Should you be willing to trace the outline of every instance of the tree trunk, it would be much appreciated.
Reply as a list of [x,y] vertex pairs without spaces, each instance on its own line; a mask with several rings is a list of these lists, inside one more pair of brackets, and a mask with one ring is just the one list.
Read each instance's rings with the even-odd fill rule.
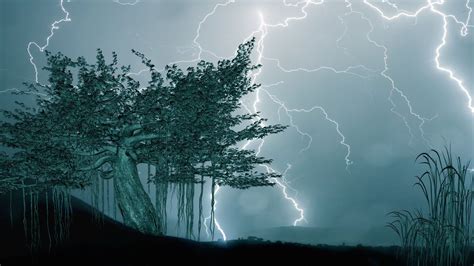
[[143,233],[157,235],[162,233],[157,222],[157,215],[151,200],[141,184],[138,173],[136,162],[127,154],[126,150],[119,150],[118,157],[115,166],[115,176],[114,183],[115,195],[118,207],[122,215],[125,224]]

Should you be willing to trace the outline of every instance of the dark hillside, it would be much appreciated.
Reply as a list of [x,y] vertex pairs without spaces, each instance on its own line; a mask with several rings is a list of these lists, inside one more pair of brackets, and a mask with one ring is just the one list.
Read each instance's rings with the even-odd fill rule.
[[41,246],[40,251],[32,257],[25,241],[25,236],[23,226],[23,201],[20,194],[15,194],[13,198],[13,225],[10,224],[9,195],[3,195],[0,199],[0,262],[2,266],[9,265],[26,265],[30,264],[51,265],[159,265],[166,261],[172,261],[180,264],[188,261],[195,262],[200,265],[222,265],[223,261],[247,265],[251,264],[262,263],[266,265],[287,265],[288,261],[303,262],[307,265],[399,265],[395,255],[395,248],[376,248],[337,246],[314,246],[298,244],[265,241],[257,239],[237,240],[222,242],[198,242],[177,238],[148,236],[127,228],[109,218],[105,218],[102,224],[94,221],[92,209],[80,200],[72,198],[73,220],[69,238],[60,245],[55,245],[48,251],[49,241],[44,220],[45,206],[44,199],[40,200],[39,213],[43,214],[41,226]]

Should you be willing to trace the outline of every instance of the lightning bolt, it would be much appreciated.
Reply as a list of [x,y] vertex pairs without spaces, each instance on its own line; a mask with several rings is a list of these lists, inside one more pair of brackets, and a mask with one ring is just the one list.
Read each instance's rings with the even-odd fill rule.
[[[225,7],[236,2],[233,0],[229,0],[229,1],[215,5],[213,9],[207,14],[204,17],[199,23],[197,28],[195,37],[193,40],[194,47],[198,49],[197,58],[192,60],[184,61],[178,61],[178,63],[189,62],[193,62],[200,59],[203,53],[205,52],[217,58],[221,58],[211,51],[203,49],[198,40],[199,39],[202,26],[210,16],[216,13],[217,9],[220,7]],[[288,186],[286,179],[279,180],[274,178],[272,180],[281,188],[284,198],[290,202],[300,215],[292,224],[296,226],[300,222],[305,220],[304,215],[304,210],[300,208],[295,198],[291,197],[287,192]],[[257,60],[257,64],[261,63],[263,58],[264,42],[265,37],[267,34],[266,25],[263,19],[263,15],[260,13],[261,22],[258,30],[251,33],[244,41],[246,41],[257,33],[262,33],[257,44],[257,52],[258,56]],[[253,103],[253,111],[255,113],[259,112],[257,106],[260,101],[260,88],[257,88],[255,95],[255,99]],[[224,240],[227,240],[226,234],[218,222],[217,217],[214,215],[214,222]],[[293,124],[297,130],[297,132],[309,138],[308,149],[312,139],[310,135],[301,131],[298,127]],[[253,74],[252,82],[255,82],[261,71],[261,67],[257,72]],[[278,172],[267,165],[261,165],[269,172]],[[260,154],[264,141],[262,140],[258,146],[257,155]],[[206,232],[209,236],[207,224],[211,216],[205,218],[204,223],[206,227]],[[249,141],[241,147],[245,150],[253,141]],[[242,106],[248,110],[246,111],[252,112],[243,102],[241,102]],[[217,188],[213,197],[215,198],[218,192]],[[216,203],[214,206],[214,213],[216,207]]]
[[[340,144],[346,148],[347,152],[344,158],[346,163],[346,170],[348,170],[348,167],[353,163],[350,159],[351,150],[351,146],[345,142],[346,136],[341,132],[339,123],[333,119],[329,117],[328,113],[323,107],[319,106],[314,106],[309,109],[290,109],[286,107],[286,104],[275,96],[271,94],[266,90],[263,90],[270,98],[274,102],[281,106],[279,107],[283,109],[286,113],[290,120],[290,125],[296,128],[298,132],[302,135],[308,136],[310,135],[299,130],[298,126],[293,123],[293,118],[290,114],[293,112],[304,113],[310,113],[317,110],[323,113],[325,119],[333,124],[334,124],[337,133],[340,137]],[[311,137],[307,146],[302,150],[300,152],[304,151],[310,148],[312,139]]]
[[[273,181],[280,187],[283,194],[284,198],[292,204],[294,209],[299,213],[299,217],[293,221],[293,226],[297,226],[298,224],[299,223],[304,221],[307,222],[304,215],[304,209],[301,208],[295,198],[296,197],[289,196],[288,191],[287,193],[288,188],[289,188],[298,194],[298,191],[293,188],[289,185],[289,183],[286,178],[286,175],[287,171],[291,168],[291,164],[288,167],[282,175],[282,179],[280,180],[276,178],[272,178]],[[267,172],[275,172],[281,174],[272,168],[267,165],[263,166],[265,167]]]
[[[256,34],[260,34],[257,45],[257,63],[268,62],[275,64],[278,69],[285,73],[303,72],[308,73],[313,73],[321,71],[328,71],[338,74],[355,76],[359,78],[368,79],[376,73],[385,79],[390,85],[390,91],[388,99],[391,105],[391,111],[403,121],[410,135],[410,144],[414,138],[415,134],[409,123],[409,118],[398,112],[395,97],[402,100],[408,109],[409,115],[417,121],[418,131],[425,144],[429,146],[429,141],[425,138],[424,125],[436,117],[427,118],[417,113],[409,99],[402,90],[398,88],[395,81],[389,74],[389,51],[387,47],[373,39],[374,23],[361,11],[356,11],[351,0],[345,0],[347,12],[338,18],[345,28],[342,34],[336,41],[337,47],[343,49],[344,53],[348,55],[348,48],[340,46],[340,42],[344,37],[348,30],[345,20],[348,15],[355,14],[368,23],[370,29],[366,34],[367,41],[383,51],[383,69],[375,70],[363,65],[349,66],[343,69],[339,69],[329,66],[323,66],[312,68],[286,68],[278,58],[264,57],[265,39],[270,28],[287,28],[292,22],[304,20],[308,15],[307,8],[311,5],[323,5],[326,0],[300,0],[293,3],[283,0],[283,6],[288,7],[298,7],[301,15],[284,18],[282,22],[271,24],[265,22],[263,14],[259,11],[260,23],[258,30],[251,33],[247,40]],[[394,21],[403,17],[417,19],[420,14],[430,12],[440,17],[443,21],[442,36],[434,52],[434,60],[436,69],[445,74],[465,96],[468,109],[474,114],[473,100],[468,88],[464,84],[463,80],[451,69],[441,63],[442,52],[447,43],[448,30],[451,20],[459,26],[459,34],[464,37],[468,35],[470,29],[474,26],[469,24],[472,11],[470,0],[466,0],[465,7],[468,13],[464,21],[452,14],[448,14],[438,9],[446,2],[442,0],[429,0],[422,6],[414,11],[401,10],[398,5],[388,0],[382,0],[381,3],[387,5],[397,12],[393,15],[388,15],[371,0],[364,0],[360,2],[387,21]],[[297,133],[308,139],[308,144],[299,151],[304,152],[310,148],[313,140],[310,134],[302,130],[299,125],[294,123],[293,114],[298,113],[310,113],[316,111],[322,113],[323,117],[334,126],[340,139],[340,143],[346,150],[345,160],[346,170],[354,162],[350,159],[351,147],[347,142],[338,122],[332,118],[322,106],[317,105],[307,108],[291,108],[283,101],[276,96],[270,93],[270,88],[284,83],[279,82],[273,84],[261,86],[256,90],[252,108],[248,108],[243,102],[242,105],[247,111],[258,112],[262,93],[271,101],[279,106],[278,117],[282,110],[290,121],[290,126],[295,129]],[[236,2],[236,0],[228,0],[225,2],[216,4],[199,22],[192,43],[192,47],[196,52],[193,59],[176,61],[170,64],[192,63],[201,60],[203,55],[207,54],[217,59],[223,59],[212,51],[203,48],[199,41],[202,28],[210,17],[217,13],[221,9],[227,7]],[[289,163],[287,168],[282,174],[282,178],[273,180],[281,190],[284,198],[290,203],[299,214],[298,218],[293,221],[293,226],[305,221],[304,209],[300,207],[296,199],[298,191],[291,187],[287,177],[287,173],[291,167]],[[69,13],[64,7],[64,0],[60,0],[60,6],[64,17],[51,23],[50,32],[44,44],[40,45],[36,42],[29,42],[27,48],[30,63],[33,67],[35,74],[35,82],[39,83],[38,70],[31,52],[33,45],[42,53],[48,46],[60,24],[71,21]],[[226,234],[215,216],[214,222],[223,239],[227,239]],[[138,4],[141,0],[136,0],[132,2],[122,2],[118,0],[112,0],[116,3],[125,6],[132,6]],[[260,154],[265,141],[259,140],[256,154]],[[254,83],[262,71],[261,67],[252,77]],[[279,172],[269,166],[263,165],[267,172]],[[148,70],[144,69],[128,75],[140,75]],[[2,93],[15,91],[20,92],[17,88],[0,91]],[[243,145],[242,149],[246,149],[252,142],[250,141]],[[221,187],[217,186],[214,197],[218,194]],[[291,196],[288,190],[292,190],[295,196]],[[359,70],[363,70],[365,74],[360,74]],[[205,222],[206,233],[208,229]],[[206,222],[211,218],[207,217]]]
[[[383,50],[383,59],[384,67],[379,74],[388,81],[391,87],[388,100],[392,106],[391,111],[402,120],[407,128],[410,135],[410,145],[414,138],[414,134],[412,128],[410,127],[408,118],[396,110],[398,106],[395,102],[394,97],[399,97],[408,108],[409,114],[418,121],[418,128],[421,137],[427,146],[430,146],[430,142],[426,139],[423,127],[427,121],[434,119],[436,115],[431,118],[427,118],[417,113],[414,109],[411,102],[404,92],[396,86],[394,79],[388,74],[389,70],[389,52],[387,47],[374,40],[371,36],[374,30],[374,26],[372,22],[364,13],[354,10],[351,1],[345,0],[346,7],[350,11],[339,17],[341,23],[344,23],[344,17],[353,14],[358,14],[361,18],[367,22],[370,28],[366,35],[367,40],[376,47]],[[452,15],[447,15],[436,9],[434,3],[430,0],[428,0],[428,4],[411,13],[405,10],[399,9],[397,5],[389,1],[382,1],[398,11],[398,13],[391,17],[387,16],[378,8],[368,1],[364,0],[363,3],[375,10],[386,20],[392,20],[404,16],[412,17],[416,18],[421,12],[428,9],[442,17],[444,22],[443,31],[443,38],[436,50],[435,62],[438,69],[449,74],[449,77],[457,83],[468,99],[469,108],[473,113],[472,100],[468,90],[463,85],[462,80],[457,77],[452,70],[448,69],[440,64],[440,59],[441,49],[445,46],[447,33],[448,18],[454,19],[455,22],[462,25],[461,30],[461,35],[464,36],[468,34],[468,28],[472,26],[468,24],[472,11],[468,0],[465,5],[469,12],[466,22],[462,22]],[[331,71],[337,74],[344,74],[355,75],[361,78],[368,78],[368,76],[362,76],[353,70],[362,69],[372,73],[373,70],[362,65],[352,66],[339,70],[332,67],[324,66],[312,69],[302,68],[288,69],[282,66],[281,62],[277,58],[263,57],[264,40],[268,32],[267,28],[286,27],[293,21],[304,20],[308,15],[306,9],[311,5],[321,5],[326,1],[302,1],[292,4],[283,1],[285,6],[297,7],[301,5],[301,16],[288,17],[282,22],[274,24],[266,24],[260,12],[261,23],[260,28],[261,35],[258,44],[258,63],[262,63],[262,60],[273,61],[281,71],[286,73],[299,72],[305,72],[310,73],[325,70]],[[309,149],[312,139],[308,133],[304,132],[296,125],[293,122],[292,112],[307,113],[317,110],[323,113],[326,119],[335,125],[337,133],[341,138],[340,144],[345,146],[347,150],[345,158],[346,166],[346,170],[353,162],[349,159],[350,153],[350,146],[345,141],[345,137],[342,133],[338,122],[330,118],[326,110],[320,106],[315,106],[306,109],[302,108],[288,108],[285,103],[270,93],[264,88],[257,89],[253,107],[254,112],[258,111],[257,105],[260,101],[260,92],[262,91],[266,93],[272,101],[280,106],[279,111],[283,109],[290,120],[290,125],[295,128],[298,133],[308,138],[308,144],[302,151]],[[288,196],[286,186],[283,182],[276,182],[281,188],[286,199],[293,203],[294,207],[300,212],[300,217],[293,223],[295,225],[304,219],[304,211],[298,207],[296,200]],[[216,5],[212,11],[199,24],[194,44],[200,48],[199,55],[204,51],[197,41],[202,25],[208,17],[214,14],[219,6],[226,6],[235,1],[229,1],[225,3]],[[336,42],[338,46],[347,31],[346,25],[343,34]],[[262,139],[258,147],[259,154],[264,142]],[[260,69],[254,76],[254,81],[256,80],[261,71]],[[266,166],[267,171],[272,172],[276,171]],[[242,147],[245,148],[251,143],[249,142]],[[445,1],[440,1],[435,4],[442,4]],[[217,56],[208,50],[207,52],[217,57]],[[343,48],[346,54],[348,49]]]
[[[281,191],[285,199],[291,203],[293,207],[298,213],[299,217],[294,220],[293,225],[295,226],[299,223],[306,220],[304,214],[304,210],[299,205],[296,199],[288,194],[288,188],[289,186],[285,176],[280,180],[272,177],[272,181],[276,183],[281,189]],[[268,32],[267,28],[269,25],[265,23],[263,14],[259,11],[260,22],[259,31],[261,35],[257,44],[257,64],[261,64],[264,57],[264,42]],[[312,137],[307,133],[300,130],[298,126],[293,123],[292,117],[290,117],[291,124],[296,130],[300,135],[308,137],[309,141],[307,146],[300,151],[301,152],[308,150],[310,146],[312,141]],[[258,104],[261,100],[260,99],[260,93],[263,89],[260,87],[256,89],[255,98],[253,102],[253,113],[258,113]],[[254,84],[262,71],[262,67],[253,75],[252,80]],[[260,165],[265,168],[268,173],[273,173],[271,172],[279,173],[279,172],[267,165]],[[257,149],[257,155],[259,155],[264,144],[265,140],[261,139]],[[246,149],[253,141],[249,141],[243,145],[242,149]],[[245,104],[241,105],[250,112],[252,112]],[[280,84],[281,83],[277,83],[272,85],[267,85],[266,88]],[[285,23],[287,23],[292,19],[289,18],[285,19]],[[282,24],[283,26],[288,24]]]
[[[298,72],[305,72],[309,73],[321,71],[331,71],[337,74],[341,74],[354,75],[361,78],[368,78],[368,76],[363,76],[352,70],[361,69],[366,70],[369,72],[374,72],[373,70],[362,65],[350,66],[345,69],[339,70],[329,66],[324,66],[311,69],[304,68],[288,69],[282,66],[281,62],[275,58],[271,58],[263,56],[265,38],[268,33],[268,28],[275,28],[279,27],[284,28],[288,27],[292,21],[304,20],[308,15],[306,10],[310,4],[317,5],[321,5],[325,1],[312,2],[314,1],[303,1],[293,4],[289,4],[284,0],[286,6],[302,6],[300,10],[302,15],[294,17],[287,17],[283,22],[275,24],[270,24],[266,23],[262,13],[259,13],[260,17],[260,30],[262,34],[259,41],[257,49],[258,57],[257,63],[261,64],[262,60],[275,62],[277,67],[283,72],[287,73]],[[290,126],[296,129],[299,134],[308,138],[308,144],[300,152],[310,149],[312,141],[312,137],[307,133],[301,130],[299,126],[294,123],[292,113],[309,113],[317,110],[323,113],[325,119],[335,125],[336,131],[341,139],[340,144],[346,148],[347,152],[344,158],[346,166],[346,171],[353,162],[350,159],[351,149],[350,145],[345,142],[346,138],[340,129],[339,123],[335,120],[329,117],[328,112],[321,106],[314,106],[308,109],[298,108],[288,108],[285,103],[273,95],[269,93],[268,88],[283,83],[281,82],[267,86],[263,86],[257,89],[255,99],[253,103],[253,108],[254,112],[258,111],[257,105],[260,101],[260,91],[265,92],[271,101],[279,105],[278,114],[280,117],[280,112],[283,108],[290,121]],[[282,190],[285,199],[292,203],[294,208],[298,211],[299,217],[293,223],[295,226],[299,223],[306,220],[304,216],[304,210],[298,206],[296,199],[288,194],[287,189],[289,186],[284,174],[282,180],[275,179],[273,180]],[[263,139],[257,149],[257,154],[259,154],[264,143]],[[264,166],[268,172],[278,172],[268,166]],[[257,72],[254,77],[255,82],[260,72]],[[242,148],[245,148],[251,143],[249,142]]]
[[[388,53],[388,48],[371,38],[374,28],[372,21],[361,12],[355,11],[352,6],[352,2],[348,0],[345,0],[346,6],[349,10],[349,12],[345,13],[343,17],[346,17],[351,14],[355,14],[359,15],[361,19],[365,20],[368,24],[370,28],[366,35],[367,41],[377,47],[383,50],[383,58],[384,68],[379,74],[388,81],[391,86],[391,88],[388,99],[392,107],[390,111],[400,118],[404,123],[409,133],[410,137],[409,146],[413,141],[414,137],[415,137],[412,129],[409,124],[408,118],[396,110],[397,106],[398,107],[393,98],[397,94],[405,103],[408,108],[410,115],[419,121],[418,125],[418,129],[420,133],[421,137],[427,146],[431,146],[428,141],[425,137],[425,133],[423,129],[423,125],[428,121],[432,120],[435,116],[432,118],[426,118],[422,116],[415,112],[410,100],[404,93],[404,92],[397,87],[393,78],[386,73],[390,70],[388,62],[389,58]],[[383,1],[391,4],[389,5],[396,8],[396,5],[391,3],[387,1]]]
[[432,0],[428,0],[426,4],[418,9],[414,12],[410,12],[402,10],[399,10],[397,6],[392,6],[397,10],[396,14],[391,16],[387,15],[379,8],[367,0],[362,1],[369,7],[376,11],[383,19],[390,21],[398,19],[402,17],[417,18],[419,14],[428,10],[440,16],[443,21],[443,32],[441,40],[435,51],[434,61],[437,69],[448,74],[449,78],[456,83],[458,87],[465,95],[467,99],[467,108],[474,114],[474,110],[473,101],[468,89],[464,86],[463,82],[454,72],[454,71],[444,66],[440,63],[441,51],[447,42],[446,40],[448,33],[448,19],[452,19],[457,24],[461,25],[460,30],[460,35],[464,37],[469,33],[468,29],[474,25],[468,25],[471,17],[472,9],[470,6],[470,0],[465,1],[465,6],[468,11],[468,15],[466,21],[462,21],[452,14],[447,14],[437,9],[436,6],[440,6],[444,4],[445,0],[440,0],[433,2]]
[[[274,58],[264,57],[264,40],[268,33],[268,28],[284,27],[288,27],[291,22],[305,19],[308,15],[306,8],[311,4],[321,5],[324,1],[315,2],[311,1],[301,1],[294,4],[290,4],[284,1],[284,5],[295,7],[302,5],[301,10],[302,15],[295,17],[288,17],[281,23],[273,24],[269,24],[265,22],[263,14],[259,11],[260,21],[260,26],[258,31],[261,35],[257,44],[257,64],[261,64],[263,60],[271,61],[275,62],[278,68],[282,71],[288,73],[304,71],[310,73],[325,70],[331,71],[337,74],[343,74],[354,75],[363,78],[367,78],[367,76],[363,76],[352,70],[363,69],[372,72],[374,71],[362,65],[350,66],[342,70],[338,70],[332,67],[326,66],[310,69],[301,68],[293,69],[287,69],[283,67],[278,59]],[[255,98],[253,102],[253,112],[257,113],[260,100],[260,94],[262,90],[269,96],[270,100],[279,105],[279,116],[281,109],[284,109],[286,114],[290,120],[290,125],[301,135],[308,138],[308,144],[299,152],[303,152],[311,147],[312,139],[311,135],[301,130],[299,126],[294,123],[291,113],[295,112],[302,113],[309,113],[317,110],[323,113],[326,120],[334,124],[337,132],[341,138],[340,144],[347,148],[347,152],[345,157],[346,169],[353,163],[350,159],[351,147],[345,142],[346,138],[343,134],[340,129],[339,123],[330,117],[325,109],[321,106],[315,106],[309,109],[288,109],[285,104],[275,96],[269,93],[265,88],[281,84],[281,82],[273,85],[259,87],[255,93]],[[282,180],[272,179],[281,189],[284,198],[290,202],[299,214],[298,218],[293,221],[293,226],[305,220],[304,211],[299,205],[296,199],[288,194],[288,189],[289,185],[284,175]],[[205,16],[203,20],[199,23],[196,36],[193,41],[195,46],[199,48],[199,56],[205,51],[198,43],[199,34],[203,24],[209,16],[215,13],[219,6],[226,6],[236,1],[229,1],[225,3],[216,5],[212,11]],[[257,149],[257,154],[261,154],[260,153],[265,141],[261,140]],[[253,82],[255,82],[262,70],[260,68],[253,76]],[[266,165],[263,165],[268,172],[278,172],[274,169]],[[249,141],[243,145],[242,149],[246,149],[253,141]],[[247,106],[243,104],[247,111],[252,111]],[[212,55],[217,56],[208,50],[207,52]],[[250,35],[253,35],[257,32],[254,32]]]
[[[219,223],[216,217],[216,215],[214,215],[214,217],[213,221],[216,227],[221,235],[223,240],[225,241],[227,240],[227,236],[226,234]],[[210,201],[212,198],[212,193],[214,193],[214,212],[216,209],[217,203],[218,203],[215,196],[218,192],[220,190],[220,186],[216,184],[216,188],[215,191],[210,194]],[[207,223],[211,218],[211,216],[209,216],[204,219],[204,221],[205,231],[207,235],[208,238],[210,238],[210,231],[208,225],[207,227]]]
[[[199,22],[196,30],[195,35],[192,41],[192,45],[191,49],[197,50],[195,57],[188,60],[180,60],[169,63],[168,65],[179,64],[184,64],[193,63],[197,62],[201,60],[204,53],[206,53],[212,56],[217,59],[224,59],[224,57],[217,56],[214,52],[204,49],[199,42],[199,40],[201,33],[202,25],[206,23],[209,18],[216,13],[219,8],[227,7],[229,5],[235,3],[236,0],[229,0],[224,3],[219,3],[214,6],[212,10],[203,17]],[[144,68],[136,72],[130,72],[129,75],[138,76],[149,71],[148,68]],[[182,53],[182,49],[178,49],[178,52]],[[159,70],[160,72],[164,71],[164,68]],[[188,48],[184,50],[189,50]]]
[[[69,12],[64,8],[64,0],[60,0],[60,5],[61,9],[64,14],[64,16],[62,19],[54,21],[51,25],[50,30],[50,34],[47,36],[45,44],[41,46],[37,43],[32,41],[28,43],[27,50],[27,51],[29,55],[29,60],[34,69],[35,75],[35,82],[39,84],[38,75],[38,70],[36,65],[34,61],[34,58],[31,52],[31,47],[34,46],[41,52],[45,52],[43,51],[49,46],[50,40],[54,35],[55,31],[55,30],[59,29],[59,24],[63,23],[64,22],[70,22],[71,20],[69,16]],[[70,0],[66,1],[70,3]]]
[[[34,61],[34,57],[31,52],[31,49],[34,45],[40,52],[44,52],[49,45],[51,39],[54,35],[55,31],[58,29],[60,24],[66,22],[70,22],[71,20],[69,16],[69,12],[64,8],[64,0],[60,0],[60,7],[64,15],[62,19],[54,21],[50,27],[50,34],[46,38],[44,45],[40,45],[36,42],[30,41],[27,46],[27,52],[29,56],[29,61],[32,66],[34,70],[34,78],[36,83],[39,83],[38,70],[36,65]],[[34,92],[29,91],[25,91],[15,88],[11,88],[4,90],[0,91],[0,93],[16,92],[21,93],[33,94],[42,96],[46,96],[45,94]],[[71,0],[67,0],[68,4]]]
[[119,0],[115,0],[112,2],[119,4],[119,5],[128,6],[133,6],[139,3],[140,1],[141,0],[136,0],[132,2],[122,2]]

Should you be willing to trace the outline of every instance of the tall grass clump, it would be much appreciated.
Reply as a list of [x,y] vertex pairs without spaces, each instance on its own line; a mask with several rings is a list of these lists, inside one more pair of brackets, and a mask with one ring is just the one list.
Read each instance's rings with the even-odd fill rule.
[[472,236],[470,230],[472,203],[472,191],[473,177],[469,169],[469,162],[462,162],[460,157],[453,158],[451,148],[447,146],[441,153],[436,150],[419,154],[415,160],[426,168],[422,175],[416,177],[417,181],[414,185],[422,191],[424,198],[425,208],[412,211],[405,210],[390,212],[394,220],[387,225],[400,237],[402,255],[406,260],[406,265],[444,265],[448,266],[461,265],[467,265],[471,246]]

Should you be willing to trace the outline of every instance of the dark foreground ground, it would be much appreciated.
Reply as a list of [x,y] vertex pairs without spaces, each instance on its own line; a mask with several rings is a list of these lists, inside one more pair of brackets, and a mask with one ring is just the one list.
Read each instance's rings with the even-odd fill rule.
[[[23,202],[20,195],[13,195],[13,226],[11,222],[9,210],[10,203],[9,196],[0,196],[0,266],[33,264],[44,265],[160,265],[172,263],[179,265],[188,262],[198,265],[224,265],[228,264],[249,265],[290,265],[351,265],[402,265],[396,254],[396,248],[378,248],[334,246],[316,246],[256,240],[239,240],[223,242],[198,242],[177,238],[148,236],[129,229],[111,219],[105,218],[102,224],[94,221],[91,208],[77,199],[73,199],[73,222],[68,240],[59,245],[54,245],[49,251],[49,239],[45,231],[45,218],[40,226],[42,247],[33,257],[25,243],[25,236],[23,224]],[[43,201],[39,209],[40,214],[45,214],[45,206]],[[26,213],[30,212],[27,207]]]

